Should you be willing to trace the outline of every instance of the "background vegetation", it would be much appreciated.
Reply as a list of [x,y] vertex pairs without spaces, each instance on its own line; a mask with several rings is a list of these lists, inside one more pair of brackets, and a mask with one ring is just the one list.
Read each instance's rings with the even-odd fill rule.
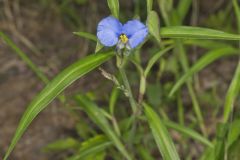
[[[142,159],[147,160],[160,159],[173,160],[178,159],[235,160],[239,159],[240,140],[239,113],[240,64],[238,63],[239,55],[240,8],[237,0],[228,1],[220,0],[213,1],[183,0],[179,1],[151,0],[120,1],[116,0],[101,1],[95,0],[40,0],[36,1],[4,0],[0,2],[0,35],[1,39],[0,102],[1,106],[0,123],[0,157],[12,159],[84,159],[88,160],[95,159]],[[133,18],[139,18],[149,27],[149,35],[145,43],[133,51],[129,57],[124,57],[120,65],[115,63],[118,59],[114,48],[104,48],[98,42],[95,35],[97,23],[103,18],[111,14],[118,18],[123,22]]]

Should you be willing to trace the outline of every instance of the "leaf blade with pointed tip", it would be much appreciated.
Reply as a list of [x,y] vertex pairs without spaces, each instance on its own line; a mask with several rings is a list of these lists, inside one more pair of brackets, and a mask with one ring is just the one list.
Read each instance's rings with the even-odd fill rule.
[[109,59],[114,55],[113,52],[107,52],[109,53],[104,53],[95,55],[91,55],[85,58],[78,61],[70,66],[64,70],[53,79],[32,101],[23,115],[15,132],[14,136],[8,149],[5,155],[4,160],[6,160],[18,141],[32,121],[45,107],[67,87],[71,84],[76,80],[92,70]]
[[227,33],[222,31],[211,29],[198,27],[180,26],[172,26],[170,27],[164,27],[160,29],[160,36],[163,38],[176,38],[195,39],[211,39],[228,40],[240,40],[240,35],[236,34]]
[[164,124],[169,128],[171,128],[187,136],[191,137],[196,140],[207,146],[211,148],[213,148],[213,144],[207,139],[200,134],[193,130],[182,125],[175,123],[171,121],[164,121]]
[[180,78],[175,84],[171,90],[169,96],[171,96],[187,81],[189,77],[196,73],[205,67],[209,64],[221,57],[226,56],[234,55],[238,54],[236,49],[235,49],[231,47],[227,47],[225,48],[216,49],[211,51],[210,51],[204,56],[197,61],[185,74],[181,77]]
[[90,33],[86,32],[73,32],[73,34],[87,39],[91,40],[95,42],[97,42],[97,37],[94,35]]
[[113,16],[117,18],[119,18],[119,1],[117,0],[107,0],[109,8],[110,9]]
[[160,37],[160,27],[159,29],[160,24],[158,14],[154,11],[150,11],[148,14],[147,23],[148,29],[150,34],[156,39],[159,44],[161,40]]
[[131,160],[132,159],[130,155],[125,148],[125,147],[121,141],[113,130],[105,116],[102,113],[101,109],[92,101],[87,96],[83,95],[77,95],[75,98],[76,102],[81,106],[86,113],[87,113],[91,120],[93,120],[95,124],[99,125],[98,126],[113,143],[116,147],[123,155],[127,160]]
[[148,13],[152,10],[153,0],[147,0],[147,11]]
[[85,141],[81,143],[81,146],[78,153],[77,153],[72,157],[71,157],[66,160],[73,160],[86,159],[87,157],[95,155],[102,151],[103,151],[108,147],[112,146],[114,144],[104,135],[97,135],[92,138],[88,139]]
[[155,140],[159,149],[164,160],[180,160],[179,156],[177,152],[173,142],[167,130],[167,129],[162,121],[159,117],[154,111],[151,107],[146,104],[144,104],[144,108],[145,114],[147,118],[149,125],[153,134]]

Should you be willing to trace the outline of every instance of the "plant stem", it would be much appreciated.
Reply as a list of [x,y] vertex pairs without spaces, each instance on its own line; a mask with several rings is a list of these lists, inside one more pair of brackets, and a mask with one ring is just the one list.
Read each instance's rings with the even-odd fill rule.
[[128,96],[129,101],[132,109],[134,115],[137,111],[137,107],[138,108],[137,104],[133,96],[132,91],[130,87],[129,82],[124,69],[123,67],[120,67],[119,70],[121,76],[125,87],[126,87],[125,89],[127,90]]

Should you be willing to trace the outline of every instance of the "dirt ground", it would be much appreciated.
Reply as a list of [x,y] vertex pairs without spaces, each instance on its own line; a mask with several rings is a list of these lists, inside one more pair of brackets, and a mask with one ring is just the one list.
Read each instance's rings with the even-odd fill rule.
[[[7,33],[11,38],[36,64],[40,66],[43,71],[51,78],[62,69],[77,59],[86,55],[89,51],[89,42],[74,36],[70,27],[65,26],[57,13],[53,11],[39,8],[33,1],[27,4],[16,1],[10,1],[0,1],[0,29]],[[3,157],[23,112],[26,108],[28,104],[36,94],[44,85],[16,54],[0,40],[0,114],[0,157]],[[74,120],[70,117],[68,112],[56,100],[36,118],[16,147],[10,159],[17,160],[36,160],[51,159],[51,155],[42,153],[41,150],[43,146],[57,139],[65,137],[71,134],[74,126]],[[87,89],[88,84],[85,80],[81,80],[77,85],[80,90],[82,83]],[[88,13],[87,8],[82,10],[82,13]],[[56,156],[61,158],[61,155]],[[89,26],[93,24],[86,24]],[[88,27],[89,31],[92,29]]]
[[[77,37],[72,34],[74,30],[66,24],[54,9],[49,9],[39,8],[36,2],[28,0],[23,1],[15,0],[0,0],[0,29],[9,35],[12,40],[47,74],[51,78],[64,68],[79,58],[83,57],[88,53],[94,50],[90,42]],[[19,57],[0,39],[0,133],[0,158],[4,155],[21,116],[29,103],[38,92],[44,85]],[[58,160],[65,155],[58,155],[42,153],[41,148],[54,140],[71,135],[74,125],[74,119],[70,116],[68,112],[58,101],[54,101],[51,105],[44,110],[33,122],[17,145],[14,151],[11,155],[10,160],[39,160],[50,159],[54,156]],[[200,79],[202,87],[208,89],[209,83],[217,81],[223,85],[223,92],[225,91],[233,73],[236,63],[234,59],[219,60],[216,65],[212,65],[202,72],[199,77],[204,77]],[[91,0],[92,2],[79,8],[79,12],[81,20],[86,26],[83,30],[94,33],[96,24],[106,13],[107,7],[105,3],[98,6],[99,0]],[[77,82],[74,87],[70,87],[67,92],[82,90],[86,90],[94,87],[89,82],[89,78],[93,81],[99,78],[99,73],[95,74],[91,74],[85,78]],[[210,5],[201,5],[205,13]],[[131,10],[131,6],[126,4],[120,7]],[[87,17],[81,16],[86,15]]]

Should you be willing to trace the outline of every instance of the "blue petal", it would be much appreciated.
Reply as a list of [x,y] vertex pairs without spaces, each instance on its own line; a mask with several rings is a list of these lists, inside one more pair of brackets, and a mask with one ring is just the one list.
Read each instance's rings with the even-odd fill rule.
[[101,44],[103,44],[105,46],[110,47],[116,45],[118,41],[118,37],[113,31],[105,29],[106,30],[100,31],[97,32],[97,36]]
[[142,23],[138,20],[133,20],[129,21],[125,24],[123,26],[123,33],[127,35],[128,38],[131,38],[133,35],[141,30],[146,30],[147,27]]
[[122,24],[115,18],[111,16],[109,16],[100,21],[97,28],[97,36],[101,43],[105,46],[113,46],[118,42],[118,38],[119,36],[122,32]]
[[133,48],[134,48],[144,41],[144,40],[148,33],[148,29],[146,28],[140,30],[130,37],[129,42],[130,47]]

